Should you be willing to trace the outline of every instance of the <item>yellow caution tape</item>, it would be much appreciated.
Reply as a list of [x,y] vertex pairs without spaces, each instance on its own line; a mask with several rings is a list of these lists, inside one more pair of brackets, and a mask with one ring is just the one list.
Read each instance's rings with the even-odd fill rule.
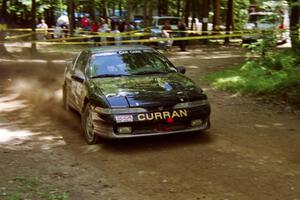
[[[119,37],[122,35],[120,34],[106,33],[102,35],[81,35],[77,37],[63,38],[51,39],[44,41],[33,41],[34,43],[43,44],[72,44],[76,45],[79,44],[92,44],[101,45],[106,44],[125,43],[123,44],[130,43],[147,43],[156,42],[171,41],[192,40],[213,39],[221,39],[231,37],[253,36],[257,36],[261,34],[261,32],[255,31],[235,31],[240,33],[223,34],[213,35],[202,35],[198,36],[180,37],[163,38],[147,39],[136,39],[128,40],[106,41],[97,42],[93,41],[87,41],[69,42],[69,40],[84,39],[88,39],[102,37],[105,35],[106,37],[110,37],[114,38]],[[126,35],[126,37],[133,37],[131,38],[148,35],[151,33],[140,33],[136,32],[135,34],[131,35]],[[28,34],[22,34],[24,35],[12,36],[11,37],[11,38],[24,37],[26,37],[30,35]],[[296,33],[292,33],[293,35]]]
[[[35,41],[35,43],[40,44],[71,44],[75,45],[80,44],[95,44],[99,45],[108,44],[122,43],[126,44],[131,43],[149,43],[153,42],[170,41],[190,40],[212,39],[217,39],[231,37],[240,37],[246,35],[244,34],[228,34],[224,35],[219,35],[199,36],[183,37],[167,38],[147,39],[142,39],[128,40],[112,41],[92,42],[65,42],[67,41],[57,42],[39,41]],[[249,36],[254,36],[259,34],[256,33],[252,33],[254,34],[246,34]]]
[[0,24],[0,32],[2,30],[6,30],[7,28],[7,24]]
[[[7,29],[7,31],[23,31],[21,32],[26,31],[32,31],[32,28],[9,28],[11,29]],[[42,28],[36,28],[36,31],[53,31],[56,29],[54,28],[46,28],[48,29]],[[61,29],[64,30],[69,30],[67,29]]]
[[150,35],[150,33],[139,33],[127,34],[126,32],[126,35],[121,33],[120,34],[118,33],[100,33],[96,35],[78,35],[74,37],[62,38],[49,39],[46,41],[56,41],[73,40],[83,39],[100,38],[102,37],[107,38],[107,37],[111,38],[120,37],[118,38],[125,37],[138,37]]
[[28,37],[32,35],[32,33],[25,33],[27,34],[23,34],[12,36],[6,36],[5,39],[15,39],[24,37]]

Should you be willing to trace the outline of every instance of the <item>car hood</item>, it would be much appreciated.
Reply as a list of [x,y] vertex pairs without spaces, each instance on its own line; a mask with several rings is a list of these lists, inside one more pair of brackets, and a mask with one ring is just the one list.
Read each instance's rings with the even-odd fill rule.
[[120,77],[104,78],[93,79],[92,83],[96,89],[101,91],[101,93],[105,96],[111,107],[142,107],[171,106],[181,102],[193,101],[199,99],[206,98],[201,89],[195,86],[193,82],[190,79],[179,73],[170,73],[168,74],[156,75]]

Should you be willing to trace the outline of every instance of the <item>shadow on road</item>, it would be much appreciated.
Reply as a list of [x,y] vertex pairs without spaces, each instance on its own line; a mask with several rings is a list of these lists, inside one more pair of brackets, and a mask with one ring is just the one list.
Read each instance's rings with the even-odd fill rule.
[[212,143],[215,139],[213,135],[207,131],[207,132],[186,133],[170,135],[158,136],[140,138],[136,138],[116,140],[105,141],[101,144],[103,150],[115,153],[122,154],[135,153],[139,153],[142,151],[159,151],[168,149],[173,148],[181,148],[194,145],[206,145]]

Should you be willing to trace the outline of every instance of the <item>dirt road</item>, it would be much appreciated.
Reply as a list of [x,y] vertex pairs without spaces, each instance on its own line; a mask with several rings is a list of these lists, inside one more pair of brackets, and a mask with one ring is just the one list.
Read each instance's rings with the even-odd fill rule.
[[244,53],[238,48],[221,47],[223,48],[200,48],[183,52],[169,52],[168,57],[178,66],[186,66],[188,75],[197,82],[208,94],[212,107],[212,128],[205,134],[177,135],[107,142],[97,145],[90,146],[85,143],[81,130],[79,116],[75,113],[66,113],[61,106],[61,88],[64,66],[63,59],[70,56],[51,56],[46,59],[0,59],[0,173],[0,199],[11,199],[15,196],[25,199],[52,199],[97,200],[101,199],[130,200],[159,200],[164,199],[197,200],[217,199],[258,200],[300,200],[300,117],[270,105],[262,104],[250,99],[215,90],[201,81],[203,75],[212,71],[219,70],[243,61]]

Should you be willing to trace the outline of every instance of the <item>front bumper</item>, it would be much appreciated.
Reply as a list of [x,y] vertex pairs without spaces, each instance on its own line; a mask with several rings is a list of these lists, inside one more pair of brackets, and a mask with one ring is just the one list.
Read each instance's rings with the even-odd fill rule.
[[[193,112],[189,117],[182,119],[173,121],[175,123],[167,123],[166,120],[149,121],[145,121],[141,122],[135,121],[128,123],[110,123],[106,121],[108,120],[103,120],[98,113],[92,111],[93,124],[95,133],[101,137],[108,138],[108,139],[129,138],[142,137],[164,135],[182,133],[201,131],[203,131],[210,128],[210,121],[209,117],[210,113],[210,106],[206,106]],[[118,133],[117,128],[120,127],[132,127],[132,133],[124,134]],[[192,126],[191,123],[194,120],[198,120],[201,119],[202,123],[197,126]]]

